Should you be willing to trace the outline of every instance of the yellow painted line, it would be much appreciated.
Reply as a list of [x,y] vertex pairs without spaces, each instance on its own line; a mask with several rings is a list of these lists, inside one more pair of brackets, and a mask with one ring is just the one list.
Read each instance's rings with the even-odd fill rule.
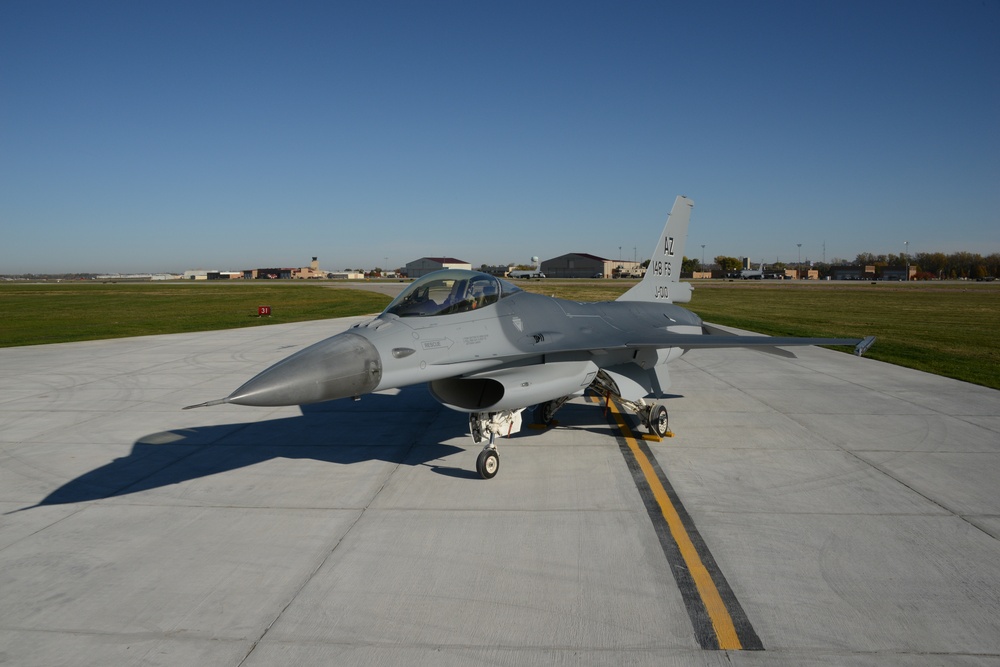
[[648,458],[641,450],[635,437],[613,401],[606,401],[624,438],[641,469],[690,573],[709,616],[716,634],[720,650],[739,650],[743,648],[728,610],[709,572],[702,562],[674,506]]

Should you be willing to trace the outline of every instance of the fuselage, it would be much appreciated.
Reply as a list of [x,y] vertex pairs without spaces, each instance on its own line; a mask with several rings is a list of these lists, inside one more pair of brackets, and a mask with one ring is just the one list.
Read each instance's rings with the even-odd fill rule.
[[519,292],[481,309],[427,318],[401,318],[387,313],[349,331],[367,338],[382,354],[382,378],[376,390],[419,383],[501,367],[590,358],[599,366],[626,363],[635,351],[626,347],[632,334],[655,329],[680,333],[701,332],[701,320],[693,313],[677,305],[636,302],[579,303],[526,292]]
[[[585,362],[598,369],[628,363],[636,358],[637,350],[627,347],[631,338],[648,336],[650,332],[701,333],[701,319],[690,311],[674,304],[631,301],[581,303],[525,292],[504,281],[476,272],[442,271],[437,279],[416,281],[376,318],[300,351],[256,376],[229,397],[228,402],[255,405],[293,405],[362,395],[373,391],[547,364]],[[449,285],[455,293],[458,279],[477,286],[475,298],[467,291],[465,301],[447,301],[444,295]],[[676,348],[663,357],[663,363],[683,353]]]

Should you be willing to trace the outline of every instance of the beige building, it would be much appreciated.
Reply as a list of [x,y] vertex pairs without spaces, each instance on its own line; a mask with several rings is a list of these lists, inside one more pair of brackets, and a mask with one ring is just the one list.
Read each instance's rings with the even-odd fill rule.
[[318,258],[313,256],[309,267],[304,267],[292,270],[292,278],[297,279],[316,279],[327,278],[328,272],[319,269]]
[[785,269],[784,273],[786,279],[798,279],[819,280],[819,271],[815,269]]

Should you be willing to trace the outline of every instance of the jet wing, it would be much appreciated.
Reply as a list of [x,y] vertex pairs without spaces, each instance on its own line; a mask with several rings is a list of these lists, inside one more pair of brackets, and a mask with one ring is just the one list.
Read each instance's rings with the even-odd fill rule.
[[[795,358],[795,354],[779,348],[794,346],[826,345],[831,346],[853,346],[855,355],[862,356],[875,341],[874,335],[863,339],[851,338],[774,337],[762,335],[735,335],[707,325],[706,330],[715,330],[701,334],[681,334],[654,330],[647,334],[629,336],[626,342],[620,344],[577,346],[544,346],[530,352],[498,357],[492,360],[498,366],[543,355],[579,352],[587,352],[598,356],[615,350],[632,349],[656,349],[679,348],[683,349],[748,348],[788,358]],[[434,365],[454,365],[487,359],[462,357],[438,361]]]
[[861,356],[874,342],[874,336],[861,339],[849,338],[774,337],[759,335],[736,335],[706,324],[704,334],[676,334],[667,332],[647,334],[639,337],[631,336],[626,346],[635,349],[676,347],[684,349],[715,348],[755,348],[765,351],[777,352],[780,356],[789,356],[773,349],[774,348],[793,346],[825,345],[832,346],[853,346],[855,355]]

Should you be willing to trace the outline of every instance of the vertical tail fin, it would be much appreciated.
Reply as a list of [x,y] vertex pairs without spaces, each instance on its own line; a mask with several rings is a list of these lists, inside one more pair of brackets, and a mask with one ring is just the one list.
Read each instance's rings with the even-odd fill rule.
[[684,303],[690,301],[692,289],[690,283],[680,283],[679,279],[693,201],[683,196],[678,196],[669,215],[661,235],[654,249],[643,280],[619,297],[618,301],[639,301]]

